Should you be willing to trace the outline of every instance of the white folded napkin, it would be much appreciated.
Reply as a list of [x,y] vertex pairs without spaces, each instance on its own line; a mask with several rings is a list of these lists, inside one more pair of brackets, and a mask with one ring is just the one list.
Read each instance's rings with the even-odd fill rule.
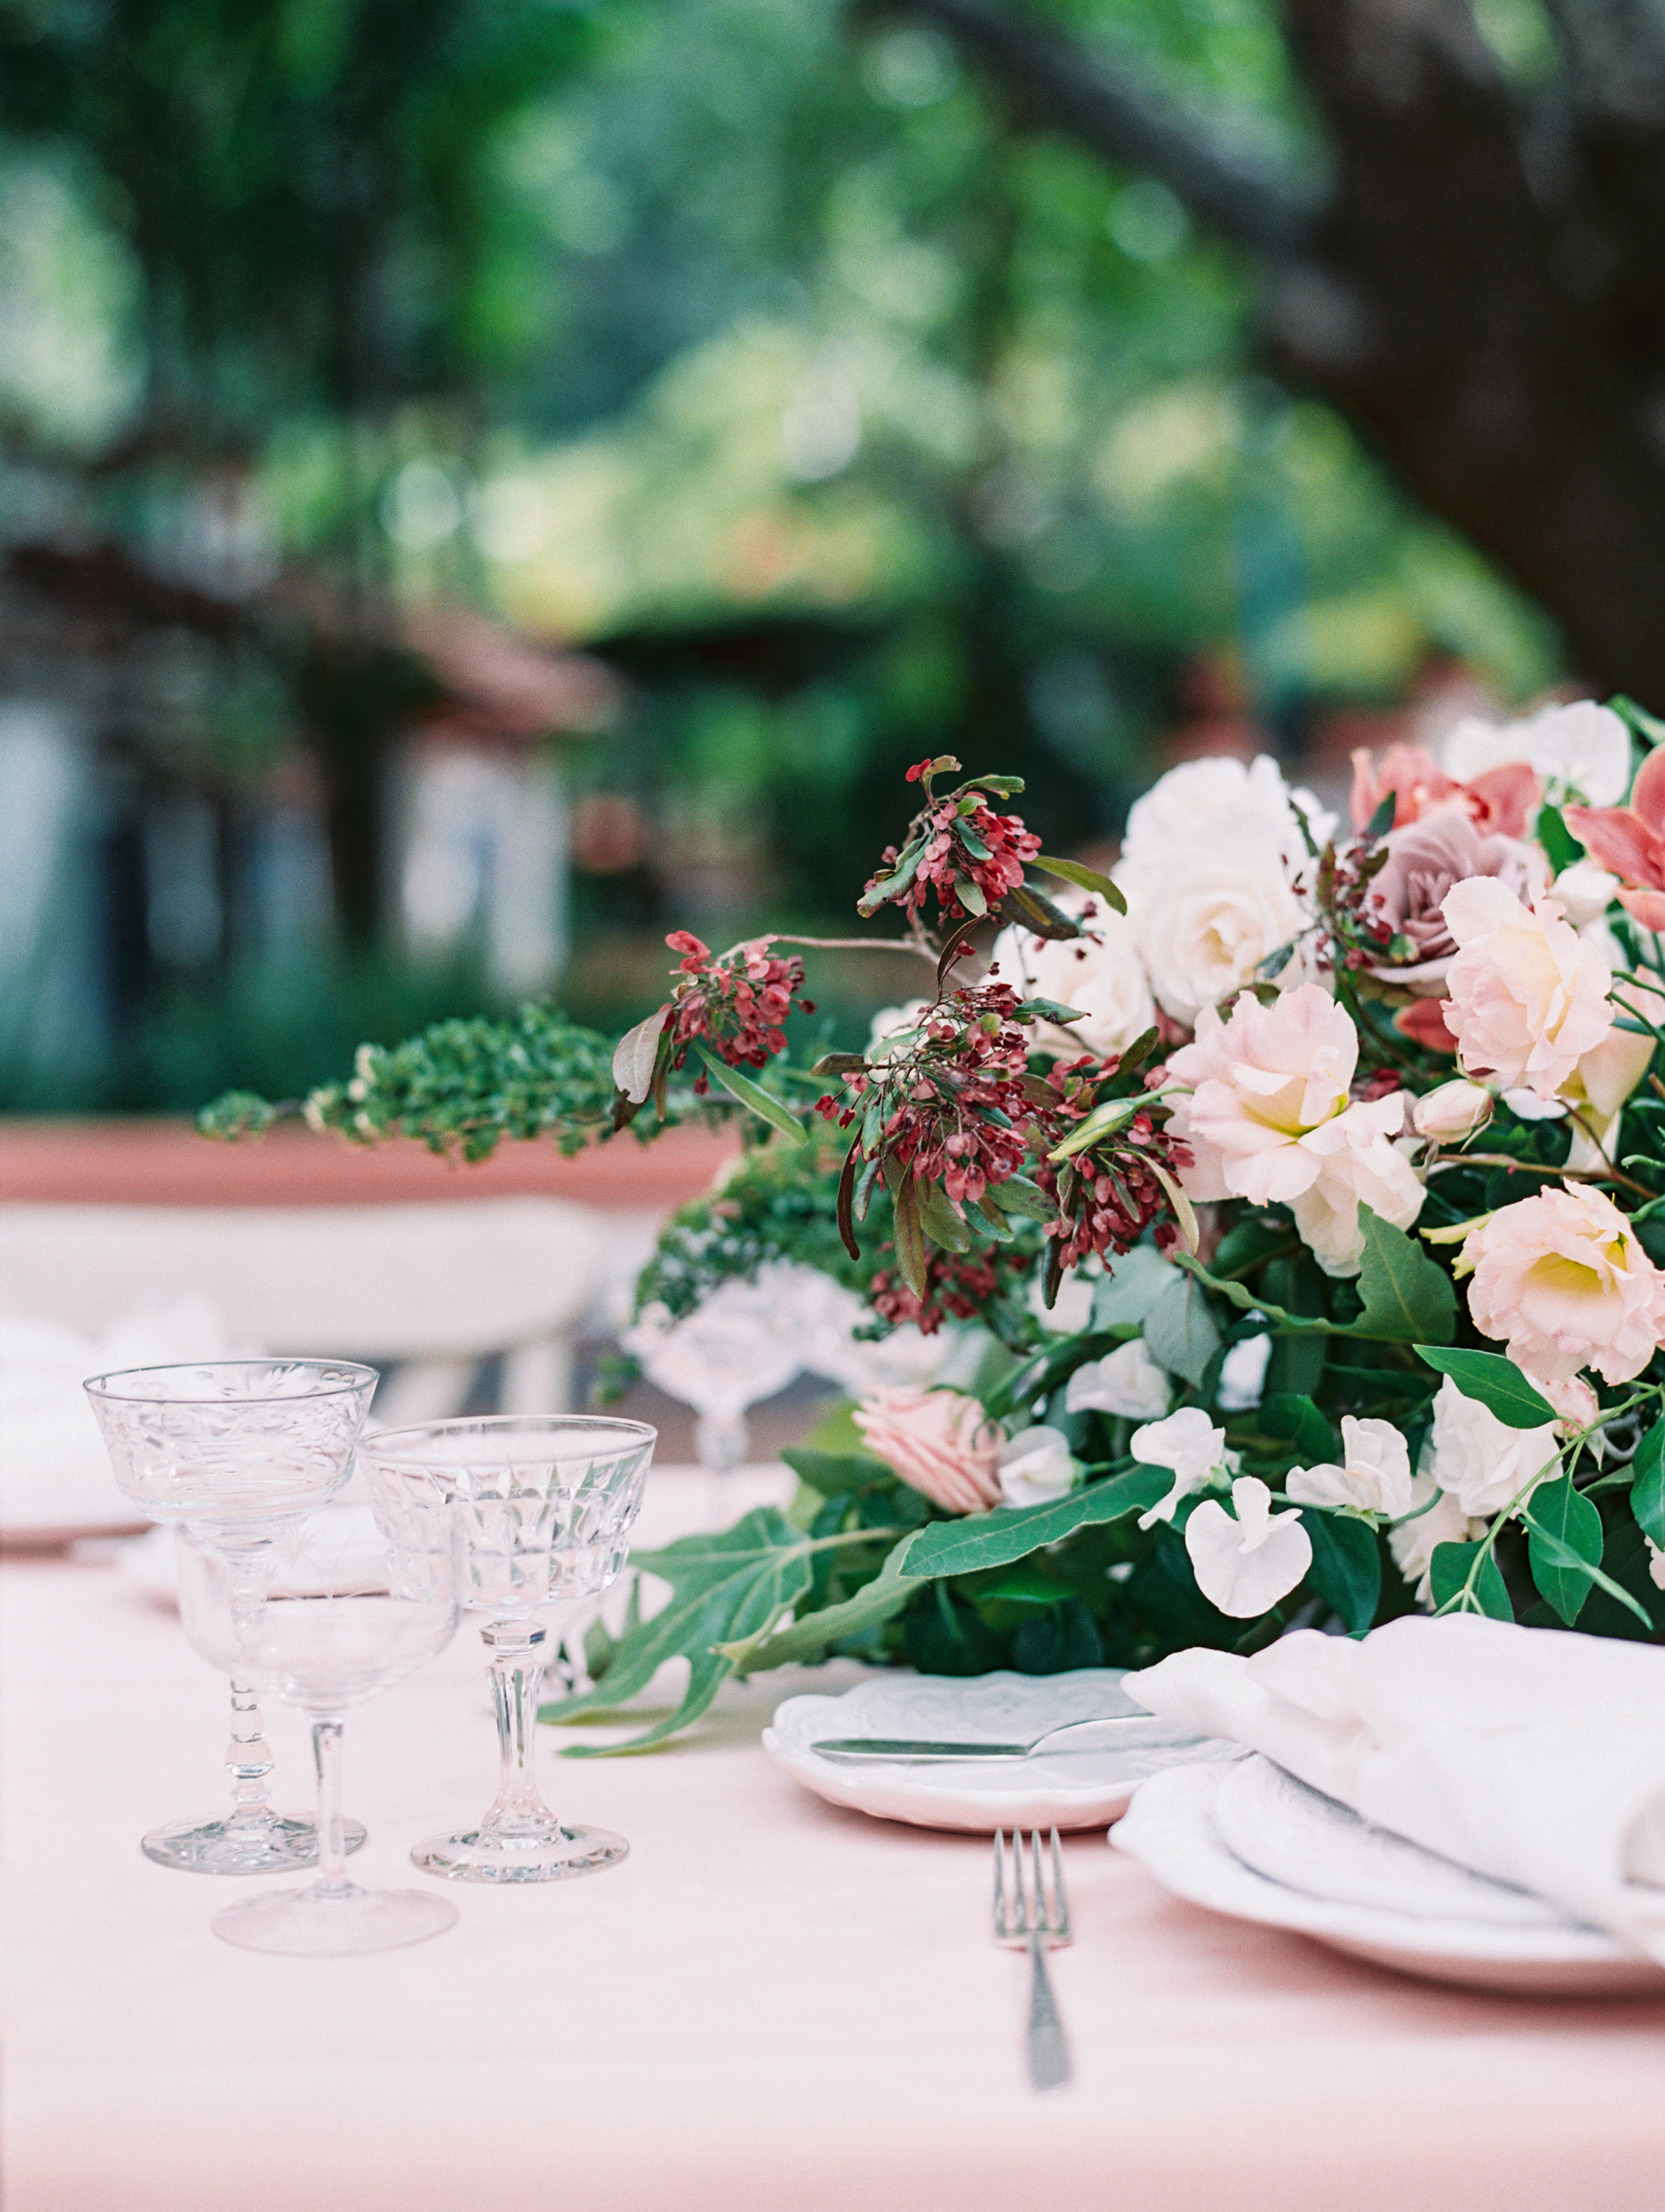
[[125,1316],[96,1340],[51,1322],[0,1314],[0,1528],[27,1529],[141,1521],[144,1517],[115,1485],[102,1438],[81,1384],[88,1376],[125,1368],[234,1357],[240,1354],[220,1317],[204,1298],[191,1297]]
[[1309,1630],[1293,1632],[1251,1658],[1194,1648],[1124,1678],[1128,1696],[1168,1721],[1249,1745],[1370,1821],[1462,1864],[1539,1893],[1665,1960],[1665,1649],[1457,1615],[1396,1620],[1357,1642]]

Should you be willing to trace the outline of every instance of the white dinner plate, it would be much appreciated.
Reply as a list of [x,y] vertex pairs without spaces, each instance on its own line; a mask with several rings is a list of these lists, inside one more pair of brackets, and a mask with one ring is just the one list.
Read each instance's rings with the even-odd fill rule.
[[1423,1979],[1520,1995],[1665,1995],[1665,1968],[1543,1899],[1492,1881],[1374,1827],[1257,1755],[1237,1766],[1198,1766],[1157,1777],[1109,1837],[1178,1897],[1230,1917],[1297,1931],[1340,1951]]
[[[803,1696],[784,1701],[761,1739],[768,1753],[799,1783],[828,1802],[871,1814],[927,1826],[988,1833],[1001,1826],[1093,1828],[1121,1817],[1141,1783],[1176,1764],[1235,1759],[1237,1748],[1182,1732],[1143,1711],[1121,1689],[1125,1669],[1090,1668],[1042,1677],[1003,1671],[966,1679],[896,1673],[865,1681],[841,1697]],[[1020,1762],[911,1765],[836,1763],[816,1755],[816,1741],[866,1735],[925,1740],[1030,1741],[1068,1721],[1128,1715],[1127,1739],[1110,1747],[1042,1753]]]

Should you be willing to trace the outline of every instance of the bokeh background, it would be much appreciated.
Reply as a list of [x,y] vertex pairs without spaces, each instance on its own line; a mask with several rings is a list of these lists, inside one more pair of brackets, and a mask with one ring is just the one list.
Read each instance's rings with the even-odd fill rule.
[[[929,0],[889,9],[805,0],[0,0],[0,1109],[15,1115],[175,1112],[237,1085],[284,1097],[344,1069],[356,1042],[544,992],[602,1026],[631,1019],[659,998],[669,927],[727,943],[758,923],[848,928],[852,896],[908,810],[901,769],[938,749],[1030,778],[1024,811],[1054,850],[1109,853],[1131,797],[1176,757],[1263,749],[1334,792],[1351,749],[1544,697],[1621,689],[1665,711],[1665,12],[1642,0]],[[817,979],[853,1037],[895,981],[855,955]]]

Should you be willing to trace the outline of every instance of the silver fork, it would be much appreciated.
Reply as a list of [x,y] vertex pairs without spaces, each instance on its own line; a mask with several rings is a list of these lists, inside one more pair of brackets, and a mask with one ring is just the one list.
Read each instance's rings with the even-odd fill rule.
[[1043,1857],[1042,1832],[1036,1828],[1025,1838],[1015,1830],[1009,1838],[998,1830],[994,1838],[994,1933],[996,1942],[1028,1950],[1031,1966],[1030,2001],[1026,2044],[1030,2078],[1037,2091],[1063,2087],[1071,2079],[1072,2066],[1063,2027],[1054,2002],[1046,1962],[1047,1949],[1068,1944],[1071,1933],[1058,1830],[1051,1829],[1048,1854]]

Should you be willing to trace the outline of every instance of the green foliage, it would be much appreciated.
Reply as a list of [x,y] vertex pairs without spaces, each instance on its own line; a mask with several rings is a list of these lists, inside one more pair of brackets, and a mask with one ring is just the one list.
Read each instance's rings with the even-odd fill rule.
[[921,1532],[901,1571],[912,1579],[964,1575],[1006,1565],[1062,1540],[1079,1528],[1139,1514],[1159,1501],[1174,1485],[1169,1470],[1143,1467],[1093,1483],[1051,1503],[966,1519],[937,1522]]
[[1657,1421],[1647,1431],[1638,1447],[1632,1462],[1630,1503],[1634,1518],[1647,1537],[1662,1548],[1665,1548],[1665,1420]]
[[1363,1634],[1373,1623],[1381,1592],[1381,1558],[1378,1539],[1373,1528],[1363,1520],[1306,1508],[1300,1516],[1313,1546],[1313,1558],[1308,1577],[1310,1587],[1332,1607],[1352,1635]]
[[1438,1612],[1474,1612],[1507,1621],[1514,1619],[1513,1608],[1489,1538],[1473,1542],[1446,1542],[1434,1547],[1431,1565],[1431,1593]]
[[1505,1425],[1516,1429],[1530,1430],[1555,1421],[1555,1410],[1508,1358],[1495,1353],[1419,1344],[1415,1349],[1428,1365],[1451,1377],[1463,1395],[1484,1405]]
[[1364,1305],[1357,1326],[1358,1334],[1413,1341],[1420,1339],[1439,1343],[1448,1341],[1454,1331],[1456,1304],[1455,1291],[1449,1274],[1405,1231],[1379,1218],[1368,1206],[1360,1206],[1359,1214],[1364,1247],[1358,1281]]
[[1529,1531],[1528,1559],[1534,1585],[1568,1626],[1575,1621],[1593,1585],[1593,1571],[1603,1556],[1603,1534],[1601,1516],[1595,1505],[1575,1489],[1570,1478],[1565,1475],[1534,1490],[1525,1516]]

